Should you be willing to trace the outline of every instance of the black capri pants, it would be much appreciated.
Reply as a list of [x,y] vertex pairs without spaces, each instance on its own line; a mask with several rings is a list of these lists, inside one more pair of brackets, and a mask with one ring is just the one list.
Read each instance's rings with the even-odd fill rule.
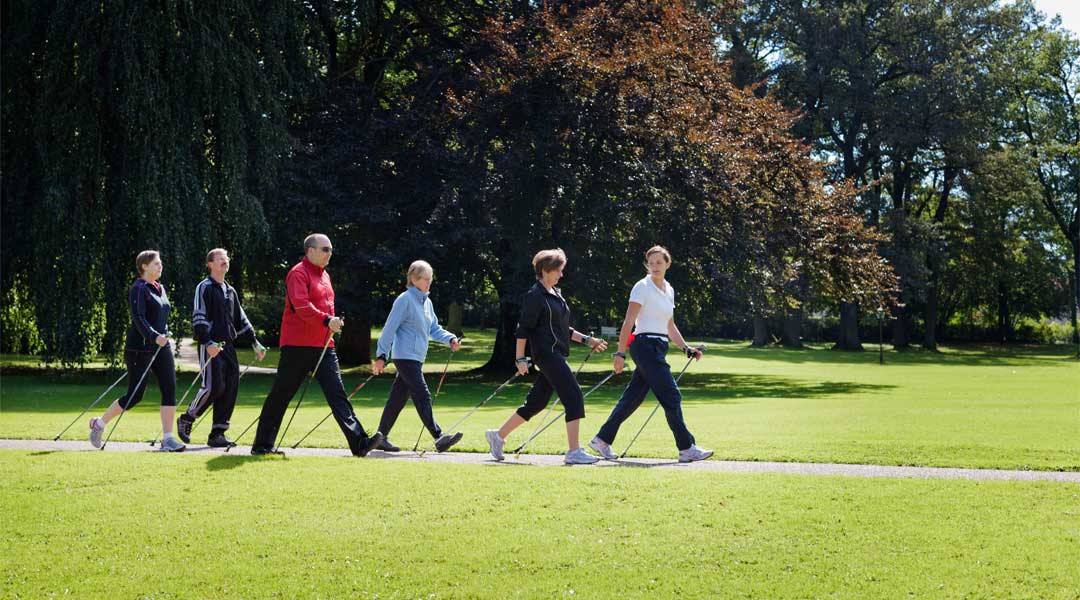
[[[128,374],[128,390],[118,401],[119,406],[125,410],[129,410],[140,402],[149,381],[149,375],[139,383],[140,379],[150,363],[153,352],[125,350],[124,356]],[[150,369],[157,380],[161,395],[161,406],[176,406],[176,385],[174,361],[171,344],[166,344],[158,352]]]
[[515,413],[527,421],[543,410],[550,401],[552,393],[557,393],[565,411],[566,422],[584,418],[585,414],[583,393],[569,365],[561,355],[552,355],[544,357],[533,357],[540,374],[527,395],[525,402]]

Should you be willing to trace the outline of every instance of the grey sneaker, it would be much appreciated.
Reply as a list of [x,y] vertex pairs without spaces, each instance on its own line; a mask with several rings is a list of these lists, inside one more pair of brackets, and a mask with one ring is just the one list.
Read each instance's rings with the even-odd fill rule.
[[608,443],[598,437],[594,437],[589,443],[589,447],[595,451],[603,458],[609,460],[616,460],[620,457],[613,451]]
[[165,452],[182,452],[186,450],[186,446],[176,438],[170,435],[163,437],[161,442],[160,451]]
[[587,464],[593,464],[599,461],[600,459],[589,454],[582,448],[577,448],[566,453],[564,460],[564,464],[570,465]]
[[713,451],[700,448],[693,444],[689,449],[679,451],[679,462],[682,463],[705,460],[713,455]]
[[89,423],[90,431],[89,436],[89,440],[94,448],[101,448],[106,424],[100,417],[93,417]]
[[498,461],[504,460],[503,448],[505,444],[505,440],[500,437],[497,430],[486,430],[485,435],[490,447],[490,454]]

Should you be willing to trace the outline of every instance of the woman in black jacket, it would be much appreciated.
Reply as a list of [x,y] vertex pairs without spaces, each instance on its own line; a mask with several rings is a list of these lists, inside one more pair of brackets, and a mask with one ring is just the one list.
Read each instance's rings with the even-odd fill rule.
[[166,293],[159,281],[163,268],[158,250],[145,250],[136,257],[136,264],[139,275],[129,290],[129,305],[132,316],[132,324],[128,331],[124,353],[128,376],[128,391],[112,404],[101,417],[95,417],[90,420],[90,441],[95,448],[102,447],[102,435],[108,422],[136,405],[141,399],[147,383],[143,375],[148,369],[155,374],[161,394],[161,418],[164,435],[161,445],[161,451],[179,452],[187,447],[173,436],[173,429],[176,407],[176,382],[172,348],[166,335],[168,331],[167,322],[171,307]]
[[534,257],[533,262],[537,282],[525,295],[516,335],[516,365],[520,376],[528,372],[529,360],[525,355],[525,346],[528,341],[533,359],[541,374],[528,393],[525,403],[515,411],[499,430],[487,430],[486,435],[492,456],[497,460],[503,460],[503,446],[510,433],[541,411],[548,403],[553,393],[557,393],[565,409],[566,430],[569,448],[563,461],[567,464],[592,464],[599,460],[583,451],[579,443],[579,422],[585,415],[583,393],[566,359],[571,341],[587,344],[594,352],[604,351],[607,346],[603,340],[580,333],[570,327],[569,308],[556,284],[561,278],[567,262],[565,253],[560,249],[539,251]]

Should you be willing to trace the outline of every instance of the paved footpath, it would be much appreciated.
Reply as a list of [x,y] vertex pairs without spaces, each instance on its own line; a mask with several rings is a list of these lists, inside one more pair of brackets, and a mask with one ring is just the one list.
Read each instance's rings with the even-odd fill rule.
[[[846,464],[735,461],[714,460],[685,464],[670,459],[640,458],[629,458],[618,461],[601,461],[593,468],[656,468],[678,470],[747,473],[774,473],[858,477],[1032,481],[1051,481],[1067,483],[1080,483],[1080,472],[1037,471],[889,466]],[[508,453],[504,462],[495,462],[488,453],[451,452],[445,453],[428,452],[422,458],[415,452],[388,453],[374,450],[367,458],[411,462],[422,461],[436,463],[483,465],[495,467],[514,466],[529,466],[540,467],[563,466],[562,455],[523,454],[518,460]],[[0,450],[67,451],[95,451],[87,441],[17,440],[0,439]],[[284,449],[288,456],[350,457],[348,450],[321,448]],[[145,442],[109,442],[105,452],[147,452],[157,450]],[[223,450],[193,444],[188,446],[188,452],[203,454],[224,454]],[[250,447],[240,446],[232,449],[229,454],[249,457]]]
[[[174,358],[176,364],[188,367],[196,371],[200,368],[197,351],[191,338],[180,338],[176,346],[180,348],[180,355]],[[276,368],[258,366],[259,362],[248,364],[242,363],[240,366],[241,372],[246,371],[251,374],[276,374]],[[268,352],[277,352],[278,348],[273,348]]]

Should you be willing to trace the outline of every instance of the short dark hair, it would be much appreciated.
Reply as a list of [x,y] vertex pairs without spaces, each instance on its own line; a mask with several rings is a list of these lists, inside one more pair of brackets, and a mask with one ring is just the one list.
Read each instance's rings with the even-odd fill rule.
[[137,273],[141,276],[143,273],[145,266],[159,258],[160,254],[158,250],[144,250],[137,255],[136,260]]
[[535,254],[532,262],[537,279],[541,279],[544,273],[555,270],[565,265],[567,261],[566,253],[560,248],[542,250]]

